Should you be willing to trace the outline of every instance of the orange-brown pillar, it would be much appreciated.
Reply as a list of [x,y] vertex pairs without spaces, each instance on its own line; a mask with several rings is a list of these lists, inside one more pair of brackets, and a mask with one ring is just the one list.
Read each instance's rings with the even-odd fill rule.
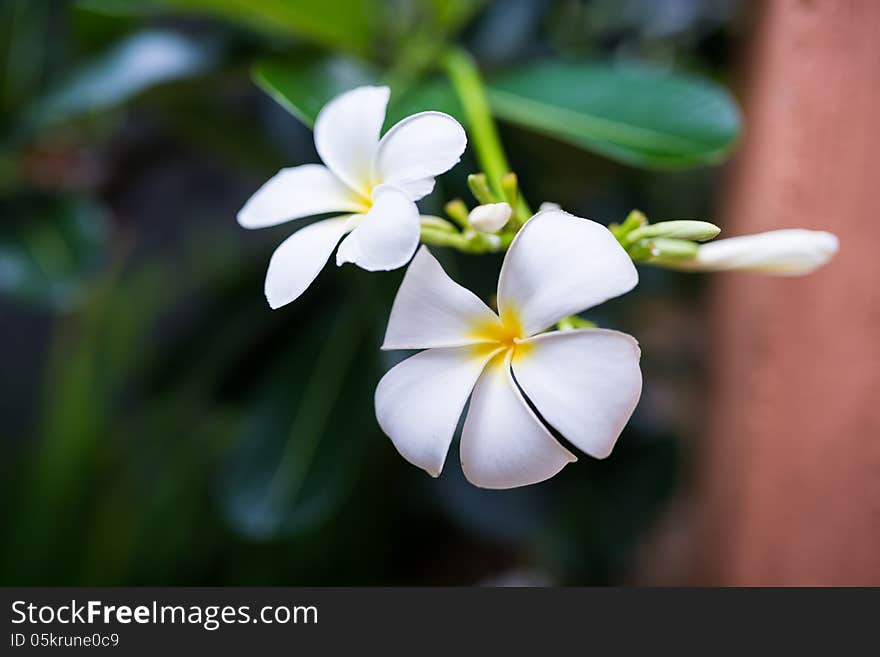
[[733,166],[721,214],[722,237],[786,227],[828,229],[840,236],[841,250],[829,266],[808,277],[787,279],[745,274],[716,274],[710,286],[712,392],[698,475],[701,512],[696,566],[699,583],[734,585],[880,585],[880,0],[775,0],[761,3],[749,60],[745,106],[745,137]]

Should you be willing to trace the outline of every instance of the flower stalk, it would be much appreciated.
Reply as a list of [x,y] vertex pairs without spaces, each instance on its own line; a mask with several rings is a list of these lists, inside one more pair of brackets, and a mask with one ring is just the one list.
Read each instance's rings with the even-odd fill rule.
[[427,245],[453,248],[467,254],[478,254],[500,252],[506,251],[513,239],[514,234],[508,233],[501,235],[497,235],[482,233],[472,230],[449,232],[423,223],[421,231],[421,242]]
[[708,222],[685,220],[659,222],[651,225],[644,213],[633,209],[622,224],[612,224],[608,228],[634,261],[643,262],[690,260],[696,257],[699,249],[697,242],[711,240],[720,233],[720,228]]
[[469,211],[465,203],[460,199],[454,199],[445,204],[444,209],[446,213],[457,225],[463,229],[469,229],[469,220],[468,222]]
[[[480,198],[480,203],[495,202],[506,199],[502,180],[511,171],[490,108],[484,85],[475,61],[469,53],[459,48],[453,48],[448,51],[443,59],[443,65],[461,102],[479,163],[485,173],[487,184],[494,194],[494,201],[484,201]],[[533,213],[520,193],[515,206],[512,202],[511,207],[515,208],[516,219],[519,225],[525,222]]]

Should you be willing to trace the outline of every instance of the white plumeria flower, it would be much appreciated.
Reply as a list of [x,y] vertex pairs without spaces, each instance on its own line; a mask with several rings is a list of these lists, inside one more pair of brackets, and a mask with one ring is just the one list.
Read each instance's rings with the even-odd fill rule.
[[434,476],[439,476],[465,403],[472,397],[461,437],[460,457],[465,477],[479,487],[501,489],[537,483],[551,477],[577,458],[558,442],[525,400],[526,396],[548,424],[579,449],[599,459],[608,456],[640,397],[639,345],[631,336],[611,330],[589,329],[540,333],[561,319],[629,291],[637,284],[637,273],[628,255],[603,225],[556,210],[546,210],[532,217],[515,237],[504,260],[497,289],[499,315],[490,310],[478,297],[449,278],[425,246],[421,248],[409,266],[392,308],[383,349],[426,349],[390,369],[377,386],[375,401],[378,422],[404,458]]
[[456,165],[466,146],[466,135],[460,124],[448,114],[432,111],[415,114],[396,123],[380,140],[380,134],[390,93],[388,87],[360,87],[338,96],[322,108],[315,122],[315,147],[325,165],[309,164],[281,170],[258,190],[238,213],[238,223],[245,228],[262,228],[313,215],[334,212],[344,214],[314,223],[293,234],[278,247],[271,258],[265,284],[265,293],[270,306],[277,309],[300,296],[320,272],[338,243],[337,266],[349,261],[369,271],[388,270],[403,266],[411,257],[420,239],[420,215],[415,202],[433,191],[434,177]]
[[719,240],[699,246],[696,258],[688,260],[663,260],[664,266],[687,271],[715,271],[738,270],[785,276],[796,276],[810,273],[827,263],[838,250],[839,240],[833,233],[801,229],[784,229]]
[[477,206],[470,211],[468,218],[469,223],[478,231],[488,233],[494,233],[502,229],[508,222],[512,215],[512,208],[508,203],[504,202],[487,204]]

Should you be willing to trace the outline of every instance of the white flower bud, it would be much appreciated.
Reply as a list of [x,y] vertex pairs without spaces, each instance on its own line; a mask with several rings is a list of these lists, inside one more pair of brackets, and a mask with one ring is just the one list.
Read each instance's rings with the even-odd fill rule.
[[663,262],[665,266],[692,271],[711,271],[740,270],[786,276],[804,275],[810,273],[828,262],[838,250],[838,238],[829,232],[800,229],[785,229],[719,240],[699,246],[696,258],[689,260]]
[[504,202],[480,205],[471,210],[468,219],[470,224],[478,231],[488,233],[493,233],[502,229],[508,222],[512,215],[512,210],[509,204]]

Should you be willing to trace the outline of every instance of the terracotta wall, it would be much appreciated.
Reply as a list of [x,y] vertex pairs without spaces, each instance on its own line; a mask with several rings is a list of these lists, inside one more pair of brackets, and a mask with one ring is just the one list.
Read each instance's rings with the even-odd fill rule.
[[774,584],[880,584],[880,0],[781,0],[761,3],[750,55],[745,108],[747,132],[726,187],[721,223],[727,236],[784,227],[830,229],[841,238],[841,250],[836,260],[818,273],[797,279],[767,278],[747,274],[717,275],[712,283],[710,361],[713,368],[710,419],[703,438],[699,470],[700,530],[694,565],[698,582],[737,585]]

